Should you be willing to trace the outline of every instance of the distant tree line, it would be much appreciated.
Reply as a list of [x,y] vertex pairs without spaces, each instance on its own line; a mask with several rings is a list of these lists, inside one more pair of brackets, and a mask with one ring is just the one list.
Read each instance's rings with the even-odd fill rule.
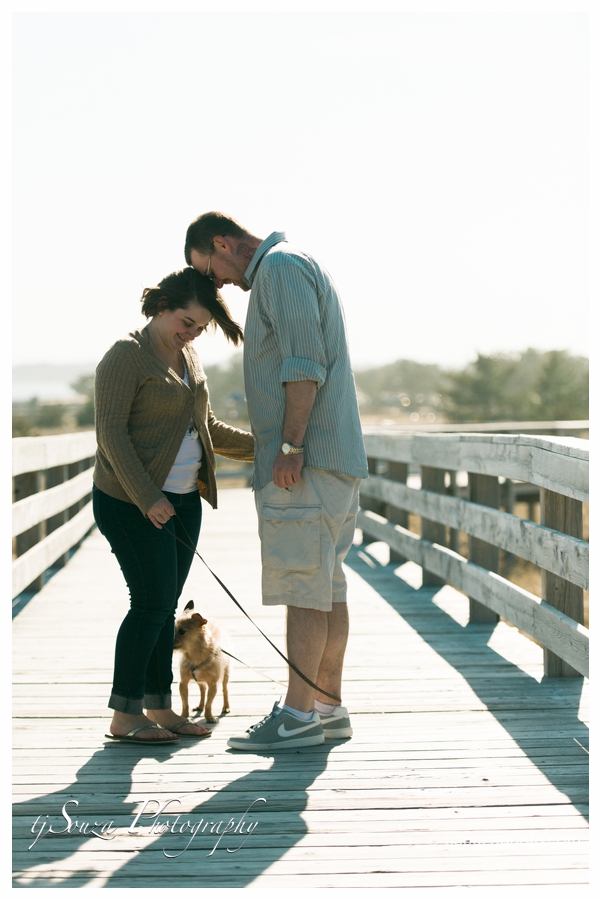
[[[448,370],[437,365],[405,360],[355,372],[360,407],[363,417],[372,421],[382,418],[411,422],[465,423],[515,421],[552,421],[589,419],[588,359],[557,350],[543,352],[529,349],[521,353],[480,355],[462,370]],[[94,374],[81,377],[70,386],[86,400],[71,410],[63,404],[41,403],[34,399],[16,409],[13,415],[13,435],[38,433],[76,426],[89,427],[94,423]],[[213,365],[205,367],[213,412],[218,418],[238,427],[249,428],[244,390],[242,355],[238,353],[225,366]]]
[[396,413],[398,417],[416,421],[434,421],[454,423],[517,421],[548,421],[589,419],[589,364],[587,358],[556,350],[544,352],[529,349],[521,353],[480,355],[464,369],[456,371],[445,369],[436,365],[403,360],[384,366],[356,372],[356,379],[361,409],[364,414],[385,416]]
[[95,378],[94,373],[82,376],[70,385],[76,393],[85,398],[84,403],[56,402],[41,402],[35,397],[25,402],[13,403],[12,430],[12,437],[33,436],[48,433],[68,432],[76,427],[85,428],[94,427],[94,382]]

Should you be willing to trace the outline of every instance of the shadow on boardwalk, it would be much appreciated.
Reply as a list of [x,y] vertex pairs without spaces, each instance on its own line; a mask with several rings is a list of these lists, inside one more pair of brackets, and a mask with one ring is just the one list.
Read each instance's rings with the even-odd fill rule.
[[[277,754],[252,754],[274,762],[270,768],[259,767],[225,784],[180,792],[173,785],[169,793],[161,793],[156,778],[150,786],[147,818],[138,820],[139,836],[126,834],[141,808],[144,798],[143,785],[137,777],[134,789],[133,770],[142,759],[161,764],[176,758],[178,749],[166,747],[152,755],[146,747],[143,756],[138,748],[108,745],[99,750],[79,769],[75,782],[67,788],[13,806],[16,831],[14,868],[19,872],[13,886],[22,888],[149,887],[167,886],[174,876],[190,878],[190,886],[243,888],[289,851],[308,830],[301,814],[307,805],[309,787],[325,771],[332,743],[302,750],[302,767],[298,750]],[[112,822],[118,833],[113,840],[70,834],[44,836],[36,843],[29,861],[27,848],[34,840],[30,827],[38,816],[47,817],[57,831],[66,825],[60,811],[67,800],[78,800],[78,806],[70,805],[67,810],[73,821]],[[151,836],[150,829],[156,821],[173,823],[179,814],[178,828],[188,820],[193,826],[201,820],[207,831],[199,827],[194,838],[189,830]],[[177,796],[183,803],[173,803],[159,819],[152,819],[159,797],[163,804]],[[211,782],[202,769],[206,757],[198,756],[199,780]],[[285,828],[280,830],[278,819],[277,813],[285,813]],[[231,832],[218,838],[231,820]],[[109,863],[112,852],[122,857]],[[127,800],[133,788],[137,799]],[[239,755],[226,750],[228,756]]]
[[[440,587],[414,588],[395,573],[400,563],[383,565],[369,554],[368,545],[354,545],[347,556],[346,564],[364,579],[430,646],[462,676],[479,699],[546,778],[576,806],[582,815],[588,817],[588,792],[582,787],[583,776],[577,775],[570,784],[570,778],[555,772],[567,756],[574,761],[574,747],[580,746],[579,766],[588,766],[588,727],[578,716],[583,683],[583,678],[543,679],[541,683],[508,661],[487,645],[496,625],[474,624],[463,626],[432,601]],[[473,653],[461,654],[461,648],[466,634],[479,637],[476,659]],[[546,760],[541,757],[541,743],[547,747],[552,742],[553,750]],[[539,737],[541,728],[549,727],[543,740]],[[368,554],[371,565],[361,558],[361,554]],[[537,726],[538,735],[532,735],[532,725]],[[505,678],[508,668],[512,670],[511,679]],[[448,649],[454,637],[455,641],[453,652]],[[490,676],[482,676],[482,669],[489,670]],[[500,688],[503,692],[503,701],[499,703]],[[512,694],[518,695],[512,704]]]

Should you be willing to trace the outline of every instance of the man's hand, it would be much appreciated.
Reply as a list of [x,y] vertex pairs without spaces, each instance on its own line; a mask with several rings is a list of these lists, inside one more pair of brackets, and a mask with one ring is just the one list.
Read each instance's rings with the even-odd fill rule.
[[175,513],[175,509],[165,496],[163,498],[157,501],[147,512],[147,516],[156,528],[162,529],[162,525],[166,524]]
[[[296,447],[301,447],[317,391],[317,383],[309,380],[285,383],[286,403],[282,434],[282,441],[290,443]],[[304,454],[295,454],[285,455],[280,449],[273,465],[273,482],[280,488],[286,488],[301,481],[301,472],[304,462]]]
[[276,486],[283,489],[301,481],[301,471],[304,461],[304,454],[285,455],[280,451],[276,457],[273,468],[273,480]]

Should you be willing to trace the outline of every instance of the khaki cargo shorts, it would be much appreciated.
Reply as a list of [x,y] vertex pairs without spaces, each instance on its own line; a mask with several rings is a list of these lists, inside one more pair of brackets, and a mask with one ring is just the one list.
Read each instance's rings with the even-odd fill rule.
[[255,499],[258,514],[262,561],[262,592],[264,605],[285,605],[331,612],[333,602],[346,602],[346,579],[341,565],[352,544],[359,502],[360,479],[328,470],[308,467],[302,469],[301,481],[290,488],[280,489],[272,481],[256,492]]

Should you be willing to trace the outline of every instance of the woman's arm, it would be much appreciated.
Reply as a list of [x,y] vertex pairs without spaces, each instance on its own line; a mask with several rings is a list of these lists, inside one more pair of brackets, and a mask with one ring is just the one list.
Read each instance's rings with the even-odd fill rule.
[[251,433],[232,427],[217,419],[209,406],[208,411],[208,428],[212,443],[214,452],[223,457],[236,460],[249,461],[254,461],[254,437]]
[[151,480],[136,451],[128,431],[129,419],[133,403],[140,386],[141,378],[134,360],[132,350],[127,341],[115,343],[97,367],[95,385],[95,413],[97,441],[99,449],[107,460],[122,488],[145,515],[158,501],[167,499]]

